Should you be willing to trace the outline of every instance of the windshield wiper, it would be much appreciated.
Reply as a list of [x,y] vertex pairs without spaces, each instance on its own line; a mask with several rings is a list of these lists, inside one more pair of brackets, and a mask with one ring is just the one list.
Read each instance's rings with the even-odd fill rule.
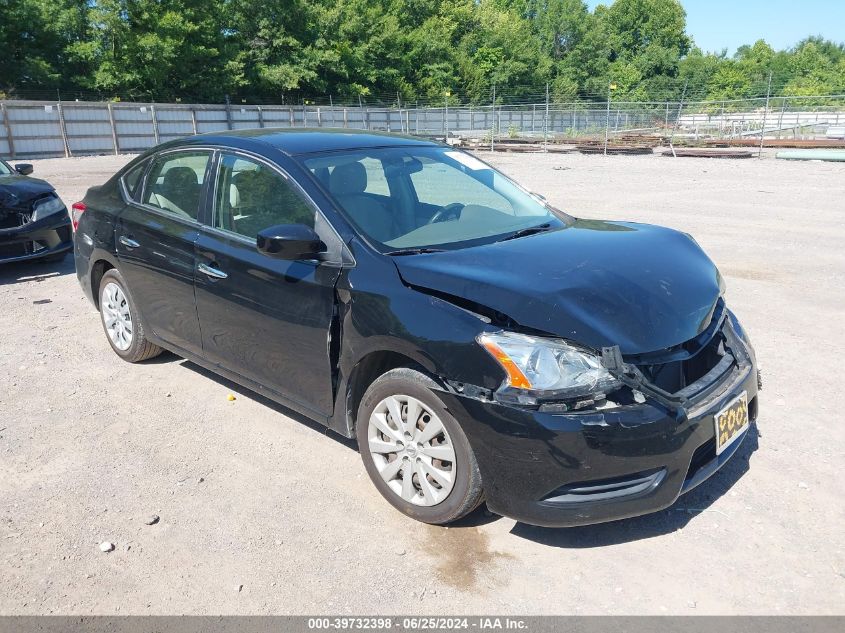
[[430,248],[420,247],[418,248],[408,248],[385,252],[384,255],[395,256],[401,256],[423,254],[442,252],[444,252],[444,249]]
[[498,242],[505,241],[543,232],[550,230],[551,226],[550,222],[539,225],[518,230],[511,234],[496,241]]

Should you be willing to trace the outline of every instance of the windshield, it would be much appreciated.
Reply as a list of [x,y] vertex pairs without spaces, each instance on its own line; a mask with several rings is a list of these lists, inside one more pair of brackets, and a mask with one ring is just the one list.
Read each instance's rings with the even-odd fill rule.
[[9,166],[5,163],[5,161],[0,160],[0,175],[7,175],[12,173],[12,171]]
[[330,193],[352,223],[383,252],[423,249],[456,249],[495,241],[520,234],[563,227],[572,219],[551,208],[487,165],[467,153],[439,147],[404,147],[400,148],[371,148],[328,153],[304,158],[304,164]]

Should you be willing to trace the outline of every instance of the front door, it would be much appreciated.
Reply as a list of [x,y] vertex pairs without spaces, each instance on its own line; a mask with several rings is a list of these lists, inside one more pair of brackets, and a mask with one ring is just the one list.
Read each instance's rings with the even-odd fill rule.
[[201,354],[202,344],[194,297],[195,243],[199,235],[198,217],[211,162],[211,151],[179,150],[156,156],[136,201],[130,202],[118,218],[116,229],[117,253],[122,274],[141,313],[145,326],[165,342],[194,353]]
[[218,159],[213,209],[196,242],[197,271],[196,280],[196,301],[206,358],[279,394],[299,405],[322,415],[330,415],[333,409],[332,368],[329,356],[330,329],[335,307],[335,285],[341,268],[329,262],[277,260],[263,255],[255,248],[258,231],[279,224],[305,224],[314,228],[317,211],[300,190],[281,171],[259,159],[223,151]]

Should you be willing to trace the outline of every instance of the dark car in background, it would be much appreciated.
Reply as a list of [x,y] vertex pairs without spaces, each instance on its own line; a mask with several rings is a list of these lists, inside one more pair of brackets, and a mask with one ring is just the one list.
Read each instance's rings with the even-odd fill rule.
[[138,157],[73,207],[76,271],[84,292],[99,310],[110,346],[125,361],[142,361],[168,349],[358,441],[365,468],[380,493],[399,510],[421,521],[442,524],[461,518],[485,500],[492,511],[538,525],[573,527],[661,510],[709,477],[734,455],[757,415],[758,372],[751,343],[725,302],[721,274],[690,236],[665,228],[634,223],[579,220],[554,208],[470,154],[416,138],[348,131],[264,130],[200,135],[159,146]]
[[71,223],[66,207],[50,184],[43,180],[31,177],[33,169],[31,164],[18,164],[13,167],[0,159],[0,263],[38,259],[50,261],[62,260],[73,247]]

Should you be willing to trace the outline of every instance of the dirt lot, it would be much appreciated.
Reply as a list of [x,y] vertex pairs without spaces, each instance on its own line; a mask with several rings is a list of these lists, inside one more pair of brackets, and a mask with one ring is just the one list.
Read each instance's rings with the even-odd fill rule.
[[[36,264],[0,268],[0,614],[337,613],[499,613],[774,614],[845,613],[845,567],[842,477],[845,396],[841,377],[845,347],[845,164],[564,155],[496,156],[491,160],[520,181],[576,215],[660,223],[692,233],[725,273],[730,303],[750,331],[765,373],[758,432],[723,471],[665,512],[632,520],[571,530],[537,529],[478,511],[460,526],[447,529],[421,525],[403,517],[382,500],[366,476],[354,446],[287,411],[169,354],[135,367],[122,362],[108,347],[96,313],[81,295],[69,257],[62,265]],[[53,182],[68,205],[129,159],[124,156],[36,161],[36,174]],[[116,551],[104,555],[97,544],[115,542]],[[150,514],[161,515],[158,525],[144,525]]]

